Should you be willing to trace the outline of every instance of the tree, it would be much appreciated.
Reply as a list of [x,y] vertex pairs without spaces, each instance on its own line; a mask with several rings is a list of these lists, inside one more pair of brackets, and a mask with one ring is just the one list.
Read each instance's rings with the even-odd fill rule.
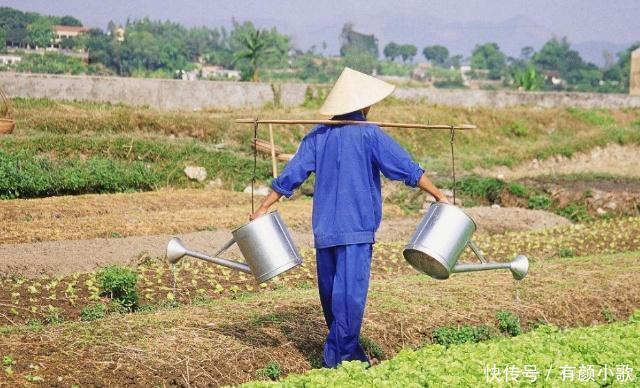
[[424,47],[423,52],[424,57],[435,65],[444,66],[449,58],[449,52],[447,48],[443,46],[439,45],[428,46]]
[[243,50],[234,53],[235,60],[241,60],[245,59],[250,62],[251,80],[256,83],[259,79],[258,69],[259,71],[259,63],[268,48],[267,46],[266,33],[262,30],[256,29],[255,31],[245,32],[238,36],[238,41],[243,48]]
[[72,16],[67,15],[60,18],[59,24],[65,26],[72,26],[81,27],[83,26],[82,22],[78,19]]
[[569,84],[576,85],[581,84],[584,86],[592,85],[593,87],[597,86],[599,80],[595,80],[600,72],[596,65],[585,62],[577,51],[572,49],[566,38],[558,39],[555,37],[546,42],[543,46],[532,58],[533,63],[542,70],[555,71],[559,72],[561,77],[566,80]]
[[533,65],[529,64],[525,69],[515,68],[513,75],[514,82],[516,87],[520,88],[526,91],[533,91],[538,89],[542,83],[542,78],[541,78]]
[[475,69],[481,69],[488,70],[488,78],[496,80],[501,78],[501,75],[506,63],[506,55],[500,51],[499,46],[495,43],[486,43],[482,45],[476,45],[472,53],[471,62],[471,67]]
[[405,44],[400,46],[400,49],[399,53],[404,63],[411,61],[414,58],[417,53],[417,47],[411,44]]
[[401,46],[394,42],[390,42],[384,47],[383,52],[384,56],[389,60],[393,61],[398,57],[400,56],[400,48]]
[[526,46],[521,49],[520,58],[525,61],[529,61],[535,52],[534,48],[530,46]]
[[7,34],[4,28],[0,28],[0,50],[1,52],[5,52],[6,50],[6,46]]
[[37,47],[45,47],[49,46],[52,42],[54,37],[53,29],[53,25],[49,19],[43,18],[39,18],[27,27],[27,43],[32,46]]
[[342,45],[341,43],[340,54],[344,57],[348,50],[352,53],[359,51],[368,53],[376,59],[378,56],[378,40],[373,34],[369,35],[358,32],[353,29],[353,24],[347,22],[343,27],[341,37]]
[[378,62],[377,58],[369,52],[361,50],[354,48],[352,48],[345,51],[343,58],[344,65],[364,73],[371,74],[377,68]]
[[451,56],[448,61],[451,66],[457,69],[459,69],[461,65],[463,57],[462,55],[458,54],[457,55]]
[[603,79],[607,81],[618,83],[622,86],[622,91],[628,91],[629,86],[630,68],[630,63],[631,53],[640,46],[640,42],[636,42],[624,51],[617,53],[618,60],[609,68],[603,73]]

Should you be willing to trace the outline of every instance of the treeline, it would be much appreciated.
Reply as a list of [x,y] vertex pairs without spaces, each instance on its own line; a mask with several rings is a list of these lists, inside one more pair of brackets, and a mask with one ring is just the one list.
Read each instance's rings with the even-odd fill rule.
[[[344,25],[340,35],[340,57],[325,55],[326,43],[319,49],[315,45],[305,51],[293,47],[290,37],[275,29],[259,29],[251,23],[232,20],[232,28],[186,27],[170,21],[154,21],[149,19],[129,20],[121,27],[111,21],[105,30],[94,28],[82,35],[57,41],[53,29],[55,25],[82,26],[82,22],[72,16],[54,17],[2,7],[0,11],[0,37],[15,46],[27,48],[50,46],[54,43],[63,50],[87,52],[88,63],[59,53],[49,53],[44,56],[25,53],[21,62],[13,67],[19,71],[66,73],[84,73],[128,76],[178,78],[205,65],[216,65],[240,71],[244,80],[300,80],[308,82],[330,82],[337,77],[344,66],[375,74],[428,80],[438,87],[464,87],[472,80],[479,80],[486,87],[507,87],[525,90],[568,90],[614,92],[628,91],[630,59],[630,52],[640,45],[636,44],[621,53],[604,68],[584,61],[565,38],[552,38],[537,51],[530,47],[523,48],[519,57],[511,57],[502,52],[496,42],[478,44],[468,59],[459,54],[453,56],[444,45],[424,46],[421,51],[415,45],[392,42],[386,44],[381,53],[378,40],[374,35],[356,31],[350,22]],[[416,71],[415,64],[419,52],[432,65],[423,71]]]

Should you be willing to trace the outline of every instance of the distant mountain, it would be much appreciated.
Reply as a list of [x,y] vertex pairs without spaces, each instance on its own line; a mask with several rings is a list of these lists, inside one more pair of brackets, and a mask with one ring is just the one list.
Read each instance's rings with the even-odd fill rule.
[[[270,20],[274,25],[283,26],[281,30],[292,35],[295,43],[299,48],[306,49],[314,45],[319,49],[323,41],[327,43],[326,54],[336,54],[339,50],[339,36],[344,22],[353,22],[356,30],[366,33],[372,33],[379,39],[381,55],[383,46],[392,41],[399,43],[412,43],[418,47],[417,61],[423,60],[421,53],[423,47],[427,45],[440,44],[448,47],[451,55],[460,54],[468,57],[477,43],[496,42],[507,55],[519,58],[521,47],[530,46],[537,50],[554,35],[553,31],[524,16],[519,16],[496,22],[479,21],[461,22],[446,21],[412,9],[395,9],[368,13],[363,12],[347,20],[318,20],[312,23],[296,24]],[[573,46],[586,61],[602,66],[606,63],[603,54],[605,50],[613,54],[613,58],[617,60],[616,53],[627,48],[631,45],[608,42],[585,42],[575,43],[568,37]]]
[[584,60],[595,64],[602,67],[606,64],[604,52],[607,52],[611,54],[613,61],[617,61],[617,53],[625,50],[630,47],[632,43],[624,44],[618,44],[610,42],[604,42],[601,41],[597,42],[583,42],[572,44],[573,48],[578,51]]

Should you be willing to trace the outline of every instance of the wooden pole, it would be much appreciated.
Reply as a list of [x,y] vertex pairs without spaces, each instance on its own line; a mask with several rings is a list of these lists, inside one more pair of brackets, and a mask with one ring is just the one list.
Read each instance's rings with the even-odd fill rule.
[[269,124],[269,132],[271,149],[272,165],[273,177],[276,178],[278,173],[277,170],[277,165],[276,154],[275,149],[273,132],[273,128],[272,124]]
[[252,124],[256,123],[261,124],[313,124],[336,125],[373,124],[382,127],[410,128],[425,129],[442,129],[469,130],[477,128],[475,125],[467,124],[454,125],[434,124],[397,123],[391,122],[358,121],[346,120],[292,120],[270,119],[261,120],[249,119],[236,119],[235,122],[245,124]]

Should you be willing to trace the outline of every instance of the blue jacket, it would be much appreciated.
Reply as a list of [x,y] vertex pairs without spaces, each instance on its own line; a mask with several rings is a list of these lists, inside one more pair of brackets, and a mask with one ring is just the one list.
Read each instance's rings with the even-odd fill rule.
[[[312,222],[316,249],[341,245],[365,243],[373,243],[381,220],[382,208],[380,173],[392,180],[404,181],[408,186],[415,187],[424,171],[397,142],[375,125],[353,125],[335,126],[319,125],[313,128],[303,139],[295,155],[278,177],[272,181],[272,189],[287,197],[292,196],[294,190],[304,182],[313,171],[316,175],[314,193]],[[364,117],[359,111],[334,118],[363,121]]]

